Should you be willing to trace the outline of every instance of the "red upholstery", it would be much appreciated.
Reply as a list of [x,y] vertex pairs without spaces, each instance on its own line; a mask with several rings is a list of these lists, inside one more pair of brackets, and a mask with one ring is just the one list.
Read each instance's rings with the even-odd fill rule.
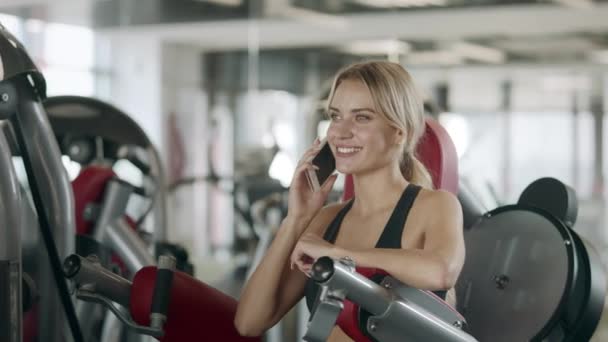
[[[99,204],[103,199],[106,187],[108,182],[116,177],[115,173],[110,168],[95,166],[88,166],[82,170],[76,178],[72,182],[72,186],[75,202],[75,207],[76,229],[77,234],[90,235],[95,224],[93,220],[90,221],[85,219],[84,214],[87,205],[94,203]],[[112,263],[116,264],[122,271],[122,274],[129,274],[124,263],[116,254],[112,254]],[[125,220],[133,230],[137,230],[136,222],[129,216],[125,214]]]
[[[224,293],[197,280],[182,272],[175,272],[173,280],[167,321],[165,325],[165,334],[161,341],[168,342],[220,341],[225,342],[259,342],[261,338],[246,338],[239,335],[233,323],[236,311],[237,301]],[[133,318],[138,324],[149,326],[149,316],[156,276],[156,267],[149,266],[138,271],[133,280],[130,299],[130,311]]]
[[33,342],[38,341],[38,327],[39,313],[38,304],[35,304],[28,312],[24,313],[22,320],[23,330],[22,342]]
[[424,164],[431,175],[435,189],[444,189],[456,195],[458,194],[458,156],[454,144],[446,130],[435,120],[431,118],[426,118],[426,130],[417,148],[417,155],[420,161]]
[[[371,341],[361,332],[358,325],[359,321],[358,316],[359,311],[358,306],[349,300],[343,300],[344,307],[337,320],[336,324],[352,339],[356,342],[367,342]],[[357,268],[356,272],[368,278],[380,273],[387,274],[384,271],[372,268]]]
[[102,201],[105,187],[108,181],[115,176],[114,172],[108,168],[94,166],[90,166],[83,169],[72,183],[73,194],[74,193],[76,220],[76,232],[79,234],[89,234],[94,226],[94,222],[85,220],[84,213],[86,206],[91,203],[98,203]]
[[[434,119],[426,117],[426,130],[417,147],[417,157],[424,164],[431,175],[435,189],[442,189],[457,195],[458,191],[458,159],[455,147],[447,131]],[[345,299],[344,307],[336,323],[340,328],[356,342],[368,342],[369,340],[360,330],[358,326],[358,306],[350,301]],[[354,196],[354,187],[352,175],[346,177],[343,195],[343,200],[348,200]],[[377,274],[387,274],[383,270],[364,268],[357,268],[357,272],[369,278]]]
[[[419,160],[424,164],[431,175],[433,182],[435,188],[446,190],[456,195],[458,192],[458,158],[455,147],[447,131],[433,118],[427,117],[425,133],[419,142],[416,153]],[[352,176],[347,175],[345,182],[343,196],[343,200],[347,200],[353,197],[354,191]]]

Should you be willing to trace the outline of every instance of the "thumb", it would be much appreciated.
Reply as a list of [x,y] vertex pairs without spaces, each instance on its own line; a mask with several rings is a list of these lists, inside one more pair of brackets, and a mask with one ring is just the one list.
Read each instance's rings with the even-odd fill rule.
[[327,195],[331,190],[338,176],[338,174],[333,174],[327,179],[321,188],[321,193],[322,191],[323,195]]

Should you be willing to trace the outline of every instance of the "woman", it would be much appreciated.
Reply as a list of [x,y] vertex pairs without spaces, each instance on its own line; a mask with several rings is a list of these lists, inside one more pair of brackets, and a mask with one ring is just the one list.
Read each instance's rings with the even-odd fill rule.
[[[288,213],[269,250],[243,290],[235,319],[235,325],[241,334],[251,336],[261,334],[275,324],[305,295],[309,303],[315,299],[316,290],[307,276],[314,261],[321,256],[336,258],[348,257],[354,260],[357,266],[379,268],[412,287],[434,291],[445,299],[445,291],[453,287],[462,268],[465,253],[462,232],[462,213],[458,200],[448,192],[433,190],[429,174],[415,156],[416,145],[425,128],[422,101],[409,74],[398,64],[387,62],[366,62],[347,67],[337,74],[328,99],[328,116],[332,120],[327,132],[328,142],[335,157],[337,171],[353,175],[356,198],[345,203],[323,205],[336,179],[335,175],[329,178],[318,192],[311,192],[305,178],[305,171],[316,167],[310,163],[321,147],[318,140],[305,152],[296,169],[289,194]],[[328,341],[341,341],[349,339],[337,326]]]

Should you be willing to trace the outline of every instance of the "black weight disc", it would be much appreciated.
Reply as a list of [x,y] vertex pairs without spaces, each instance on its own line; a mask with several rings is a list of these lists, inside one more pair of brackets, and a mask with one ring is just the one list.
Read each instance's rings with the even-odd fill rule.
[[517,204],[530,206],[545,210],[563,222],[569,227],[573,227],[577,217],[578,211],[578,200],[574,189],[554,178],[546,177],[535,181],[526,187],[520,196]]
[[466,252],[466,260],[456,288],[458,300],[457,308],[466,319],[470,333],[480,341],[523,341],[538,340],[554,334],[559,325],[566,301],[573,292],[573,280],[576,276],[576,255],[572,238],[567,227],[558,220],[542,210],[513,205],[500,208],[490,212],[465,234]]

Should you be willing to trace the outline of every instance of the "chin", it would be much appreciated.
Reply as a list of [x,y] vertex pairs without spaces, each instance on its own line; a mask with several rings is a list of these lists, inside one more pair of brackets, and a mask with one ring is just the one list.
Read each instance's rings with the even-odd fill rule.
[[352,165],[337,165],[336,168],[337,171],[343,174],[354,174],[360,171],[360,168],[357,167]]
[[346,166],[337,164],[336,167],[336,171],[343,174],[349,174],[351,168]]

